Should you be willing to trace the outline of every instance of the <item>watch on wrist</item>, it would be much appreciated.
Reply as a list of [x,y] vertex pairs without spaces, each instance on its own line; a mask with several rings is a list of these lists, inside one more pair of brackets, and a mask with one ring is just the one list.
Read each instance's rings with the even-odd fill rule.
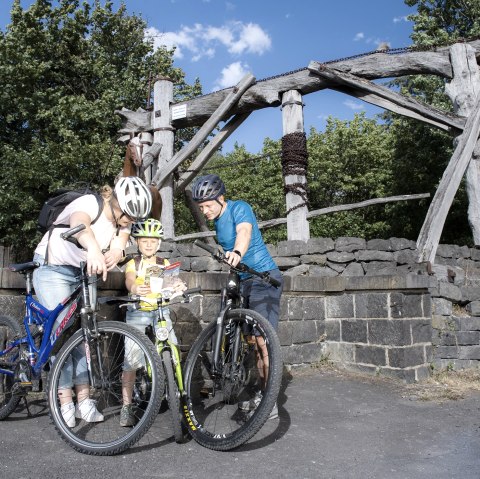
[[240,258],[242,258],[242,254],[237,250],[233,250],[233,253],[237,254]]

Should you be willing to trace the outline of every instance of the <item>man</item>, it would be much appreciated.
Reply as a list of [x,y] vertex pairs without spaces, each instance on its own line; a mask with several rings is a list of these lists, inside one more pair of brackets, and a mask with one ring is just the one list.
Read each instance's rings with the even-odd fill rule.
[[[250,278],[245,273],[239,274],[242,281],[242,293],[247,302],[247,307],[257,312],[267,319],[277,331],[278,327],[280,302],[283,282],[282,275],[270,254],[264,242],[251,206],[243,200],[234,201],[225,199],[226,188],[223,182],[217,175],[211,174],[197,179],[192,189],[193,200],[198,203],[199,208],[206,218],[214,221],[218,242],[222,247],[229,264],[235,267],[240,261],[258,272],[268,272],[271,277],[281,282],[278,288],[268,284],[256,277]],[[260,390],[255,398],[250,401],[239,403],[239,408],[245,410],[254,410],[261,401],[262,394]],[[259,368],[261,377],[266,381],[268,370],[268,359],[264,354],[263,359],[259,357]],[[265,345],[260,343],[262,338],[257,336],[257,350],[259,355],[266,351]],[[278,411],[276,405],[270,417],[278,417]]]

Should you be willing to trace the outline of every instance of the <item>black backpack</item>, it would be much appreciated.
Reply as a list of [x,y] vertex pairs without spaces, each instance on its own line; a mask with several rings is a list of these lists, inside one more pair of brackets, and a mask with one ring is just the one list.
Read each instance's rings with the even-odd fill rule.
[[101,195],[87,187],[74,190],[65,188],[55,191],[52,197],[45,201],[41,209],[37,222],[37,229],[43,234],[52,229],[52,228],[61,227],[68,228],[70,225],[54,225],[55,221],[66,206],[79,197],[86,195],[94,195],[97,200],[99,208],[99,212],[91,224],[95,223],[100,216],[103,210],[103,199]]

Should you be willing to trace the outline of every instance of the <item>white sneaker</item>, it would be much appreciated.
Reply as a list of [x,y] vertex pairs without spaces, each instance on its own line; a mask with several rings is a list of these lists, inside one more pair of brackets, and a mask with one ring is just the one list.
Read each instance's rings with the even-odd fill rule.
[[80,402],[77,406],[75,412],[75,417],[81,419],[85,420],[87,422],[99,422],[104,421],[104,416],[97,410],[96,405],[96,401],[89,398]]
[[68,427],[72,428],[75,427],[76,423],[75,416],[75,406],[73,402],[68,403],[61,406],[61,413],[64,420]]
[[261,391],[257,391],[254,397],[247,401],[242,401],[238,403],[238,408],[243,411],[251,411],[256,409],[259,405],[263,397],[262,393]]

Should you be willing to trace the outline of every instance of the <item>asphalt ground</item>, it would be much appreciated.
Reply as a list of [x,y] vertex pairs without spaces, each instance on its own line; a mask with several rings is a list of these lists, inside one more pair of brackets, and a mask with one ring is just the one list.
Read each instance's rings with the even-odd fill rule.
[[420,479],[425,478],[480,478],[480,392],[471,392],[462,400],[422,401],[402,383],[340,372],[326,368],[305,370],[284,376],[284,383],[279,398],[279,419],[269,420],[261,431],[244,446],[229,452],[217,452],[206,449],[191,440],[181,445],[173,441],[168,410],[159,415],[153,426],[140,443],[118,456],[102,457],[83,455],[70,448],[57,434],[51,422],[43,399],[30,400],[30,408],[35,415],[28,418],[25,408],[20,406],[10,418],[0,422],[0,478],[30,479],[83,478],[87,479],[162,478],[338,478]]

